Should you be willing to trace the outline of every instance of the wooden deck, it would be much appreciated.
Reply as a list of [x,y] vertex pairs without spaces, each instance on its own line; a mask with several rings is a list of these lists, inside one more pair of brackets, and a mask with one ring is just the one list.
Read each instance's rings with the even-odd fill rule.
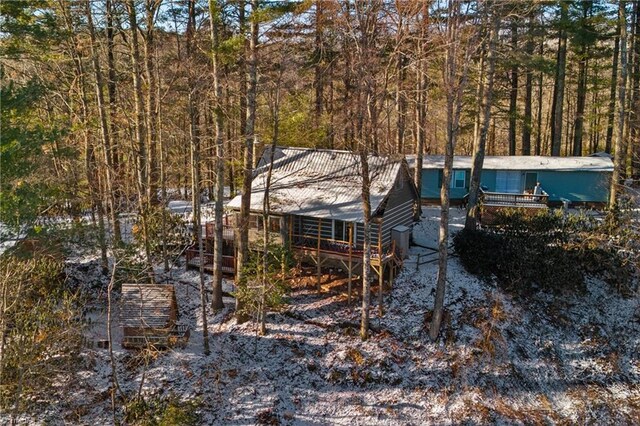
[[486,192],[481,190],[480,195],[480,200],[483,205],[488,206],[524,207],[547,208],[548,202],[548,194],[544,193],[539,195],[529,194],[501,193],[495,192]]
[[150,346],[157,348],[184,347],[188,342],[190,335],[190,330],[187,325],[182,325],[180,324],[169,330],[155,330],[151,329],[145,330],[141,333],[134,335],[124,335],[122,342],[122,346],[127,349],[140,348],[144,348]]
[[[293,245],[292,248],[301,255],[311,257],[317,257],[318,253],[325,258],[346,262],[350,259],[356,263],[360,263],[362,260],[364,252],[361,250],[357,250],[353,249],[351,252],[337,249],[324,247],[319,250],[317,248],[303,245]],[[372,247],[371,252],[371,265],[380,265],[381,261],[384,263],[389,261],[394,258],[394,252],[390,250],[386,252],[383,251],[382,259],[379,257],[377,248]]]
[[[196,248],[191,248],[186,250],[186,265],[187,269],[199,269],[200,265],[199,250]],[[235,275],[235,256],[222,254],[222,272],[225,274]],[[213,273],[213,253],[204,252],[204,270],[209,273]]]
[[482,225],[491,225],[495,223],[497,215],[500,211],[507,209],[515,209],[519,210],[524,214],[528,216],[532,216],[543,210],[548,209],[548,195],[544,190],[542,194],[523,194],[509,193],[487,192],[480,190],[481,220]]

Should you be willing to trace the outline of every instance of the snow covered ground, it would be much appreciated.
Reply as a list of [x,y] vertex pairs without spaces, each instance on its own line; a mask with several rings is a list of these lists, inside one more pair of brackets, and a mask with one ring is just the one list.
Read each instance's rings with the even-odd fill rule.
[[[209,312],[208,323],[212,353],[204,357],[197,274],[178,265],[166,279],[175,284],[183,321],[191,326],[191,338],[186,348],[164,352],[150,364],[144,376],[143,394],[146,398],[174,396],[198,402],[202,424],[244,425],[272,421],[276,424],[389,424],[585,423],[634,424],[640,419],[640,316],[638,297],[624,299],[600,280],[589,279],[586,293],[558,298],[544,293],[530,299],[515,299],[495,286],[467,274],[454,256],[450,259],[443,336],[437,344],[429,341],[425,319],[433,305],[437,263],[432,261],[416,268],[417,257],[428,261],[431,250],[415,245],[391,291],[385,294],[382,319],[374,308],[371,321],[377,330],[366,343],[358,338],[359,304],[347,305],[345,294],[326,287],[321,295],[310,287],[295,286],[282,312],[268,314],[266,337],[257,337],[253,323],[238,324],[232,316],[234,299],[225,298],[226,309],[216,314]],[[57,398],[34,417],[22,417],[25,422],[91,424],[111,423],[108,351],[89,347],[81,355],[84,362],[80,372],[61,383]],[[414,228],[414,241],[421,246],[436,248],[439,208],[423,208],[423,220]],[[131,353],[115,345],[120,384],[132,396],[140,385],[144,368],[126,365]],[[104,293],[95,306],[87,336],[90,340],[104,338]],[[98,261],[81,264],[77,258],[80,277],[90,278],[98,275]],[[463,210],[451,208],[451,231],[462,228]]]

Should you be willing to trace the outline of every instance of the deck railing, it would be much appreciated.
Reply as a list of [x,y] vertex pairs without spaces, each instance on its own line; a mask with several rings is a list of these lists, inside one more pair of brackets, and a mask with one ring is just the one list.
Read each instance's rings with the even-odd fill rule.
[[[187,265],[192,267],[199,266],[199,250],[196,245],[191,248],[187,249],[185,253]],[[226,273],[235,273],[235,256],[223,254],[222,259],[222,271]],[[213,253],[204,251],[203,255],[204,261],[204,265],[206,270],[212,270],[214,261],[214,257]]]
[[[322,238],[318,239],[318,236],[291,234],[291,247],[299,249],[304,249],[310,251],[316,251],[320,250],[321,253],[330,254],[331,253],[342,256],[347,256],[360,257],[364,254],[362,247],[355,244],[351,244],[347,241]],[[385,258],[394,254],[396,250],[395,244],[384,246],[380,249],[377,245],[372,244],[371,251],[371,258],[376,259],[380,258],[380,250],[382,253],[382,257]]]
[[[234,240],[234,231],[233,226],[224,223],[223,228],[223,240]],[[204,225],[205,230],[204,235],[206,239],[213,239],[215,235],[215,223],[209,222]]]
[[512,206],[513,207],[541,206],[542,205],[546,206],[548,202],[548,194],[544,190],[542,194],[523,194],[511,193],[487,192],[481,189],[480,192],[480,200],[482,204],[487,205]]

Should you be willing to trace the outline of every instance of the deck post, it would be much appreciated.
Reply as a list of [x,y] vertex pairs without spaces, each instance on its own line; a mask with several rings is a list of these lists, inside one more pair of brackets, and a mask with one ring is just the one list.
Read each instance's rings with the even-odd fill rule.
[[396,267],[397,263],[396,258],[396,243],[394,239],[392,242],[391,248],[392,256],[392,261],[390,262],[389,275],[389,288],[391,289],[393,285],[393,279],[394,271]]
[[321,292],[321,256],[320,252],[321,246],[321,229],[322,219],[320,218],[318,219],[317,238],[317,288],[318,292]]
[[378,253],[379,265],[378,270],[379,282],[378,305],[378,309],[379,317],[383,317],[383,290],[384,270],[384,266],[382,248],[382,220],[379,221],[378,228]]
[[352,283],[353,267],[352,260],[353,238],[353,223],[349,223],[349,248],[348,271],[348,305],[352,304],[351,303],[352,289]]

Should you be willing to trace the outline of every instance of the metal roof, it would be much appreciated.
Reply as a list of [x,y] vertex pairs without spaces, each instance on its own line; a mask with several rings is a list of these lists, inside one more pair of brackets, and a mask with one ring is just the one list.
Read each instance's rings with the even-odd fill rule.
[[[358,222],[363,222],[361,164],[359,154],[347,151],[314,149],[277,147],[275,152],[270,191],[270,208],[273,213],[286,214],[293,214],[318,218]],[[403,159],[369,155],[368,159],[371,180],[370,201],[373,214],[391,190],[401,169]],[[251,211],[262,211],[271,148],[267,148],[255,171],[252,184],[251,203]],[[241,204],[241,196],[237,196],[227,204],[231,208],[239,209]]]
[[177,315],[177,306],[175,296],[175,291],[173,285],[148,284],[123,284],[121,296],[121,313],[120,318],[122,327],[148,328],[161,329],[173,326],[176,318],[172,316],[172,309]]
[[[483,170],[537,170],[560,171],[578,171],[613,172],[613,163],[610,158],[602,157],[561,157],[539,156],[486,156],[484,160]],[[444,166],[444,156],[423,156],[423,169],[442,169]],[[471,169],[473,160],[472,156],[454,156],[453,169]],[[415,155],[406,157],[410,167],[415,167]]]

